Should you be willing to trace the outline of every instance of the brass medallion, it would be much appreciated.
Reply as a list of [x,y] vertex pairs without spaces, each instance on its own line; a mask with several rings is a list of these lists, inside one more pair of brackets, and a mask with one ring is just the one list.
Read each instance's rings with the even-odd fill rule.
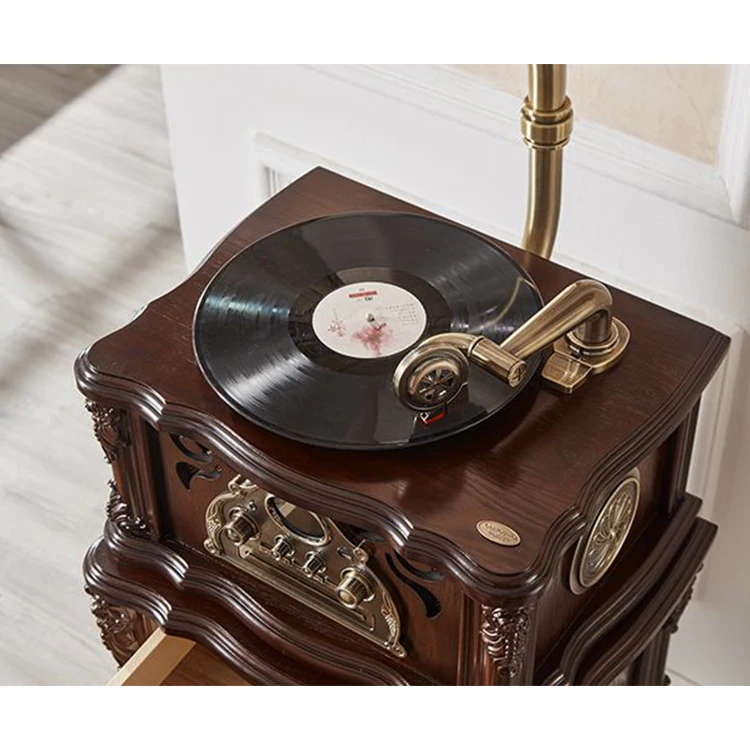
[[484,520],[478,523],[476,528],[483,537],[489,541],[502,546],[513,547],[519,545],[521,541],[519,534],[512,528],[498,521]]
[[640,493],[640,472],[635,468],[610,494],[603,503],[599,512],[588,534],[581,539],[577,547],[571,570],[570,587],[573,592],[579,594],[592,586],[602,578],[612,565],[625,542],[636,514]]

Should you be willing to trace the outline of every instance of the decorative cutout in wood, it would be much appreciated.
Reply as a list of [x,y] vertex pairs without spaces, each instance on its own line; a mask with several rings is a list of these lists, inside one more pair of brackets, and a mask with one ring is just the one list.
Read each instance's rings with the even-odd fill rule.
[[424,586],[408,577],[397,565],[395,561],[396,559],[404,569],[413,575],[430,582],[442,579],[443,575],[437,571],[421,571],[407,561],[400,555],[395,553],[385,553],[386,560],[391,570],[398,579],[413,590],[422,601],[425,607],[427,619],[434,619],[440,615],[442,608],[440,603],[436,596]]
[[[185,436],[170,434],[170,439],[182,454],[191,459],[192,463],[182,461],[175,463],[175,470],[182,485],[189,491],[195,479],[202,479],[208,481],[213,481],[221,476],[221,466],[216,464],[210,468],[205,467],[213,460],[212,451],[207,447]],[[195,463],[201,465],[196,467]]]

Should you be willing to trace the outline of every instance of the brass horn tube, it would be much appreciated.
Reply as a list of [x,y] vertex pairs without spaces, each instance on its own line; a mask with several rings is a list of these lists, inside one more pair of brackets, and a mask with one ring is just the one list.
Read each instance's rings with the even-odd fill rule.
[[[588,359],[600,365],[600,371],[609,367],[621,357],[629,337],[627,329],[612,317],[612,296],[606,286],[592,279],[582,279],[568,286],[500,344],[483,336],[459,332],[447,332],[424,339],[398,363],[392,378],[392,386],[399,399],[407,407],[420,410],[444,405],[454,398],[469,376],[470,361],[514,387],[519,386],[528,370],[527,359],[563,337],[574,356]],[[427,402],[422,397],[423,391],[432,393]],[[444,391],[435,395],[440,386]]]
[[554,244],[559,221],[562,191],[562,149],[568,143],[572,130],[573,112],[570,100],[566,95],[566,65],[529,65],[529,96],[525,98],[521,113],[521,130],[524,140],[530,149],[527,217],[521,244],[528,251],[545,258],[550,258]]
[[502,346],[507,352],[524,361],[566,334],[573,332],[573,336],[585,347],[604,347],[610,345],[613,337],[612,320],[612,297],[607,287],[596,281],[589,279],[583,279],[568,286],[525,323],[502,342]]

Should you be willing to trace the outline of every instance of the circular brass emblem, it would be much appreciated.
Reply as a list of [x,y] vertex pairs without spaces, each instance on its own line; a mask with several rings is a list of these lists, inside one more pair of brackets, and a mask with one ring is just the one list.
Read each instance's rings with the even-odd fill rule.
[[504,524],[496,521],[484,520],[477,523],[477,529],[484,538],[496,544],[512,547],[520,544],[521,538],[515,530]]
[[640,492],[640,473],[635,468],[612,492],[604,502],[588,534],[581,539],[576,550],[570,577],[570,587],[573,592],[579,594],[599,581],[612,565],[623,545],[632,525],[637,510]]

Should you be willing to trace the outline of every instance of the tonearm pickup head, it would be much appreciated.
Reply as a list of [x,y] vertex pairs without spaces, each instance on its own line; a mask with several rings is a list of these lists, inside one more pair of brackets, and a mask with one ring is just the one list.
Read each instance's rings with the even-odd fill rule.
[[554,342],[554,352],[545,365],[542,377],[554,387],[568,393],[581,386],[589,375],[601,373],[611,367],[622,357],[629,342],[629,331],[623,323],[612,316],[612,297],[605,285],[590,279],[584,279],[569,285],[537,313],[500,344],[485,337],[462,333],[444,333],[425,339],[402,359],[393,374],[393,385],[396,395],[405,406],[418,411],[426,411],[446,406],[468,381],[470,361],[516,388],[521,383],[527,368],[525,361]]

